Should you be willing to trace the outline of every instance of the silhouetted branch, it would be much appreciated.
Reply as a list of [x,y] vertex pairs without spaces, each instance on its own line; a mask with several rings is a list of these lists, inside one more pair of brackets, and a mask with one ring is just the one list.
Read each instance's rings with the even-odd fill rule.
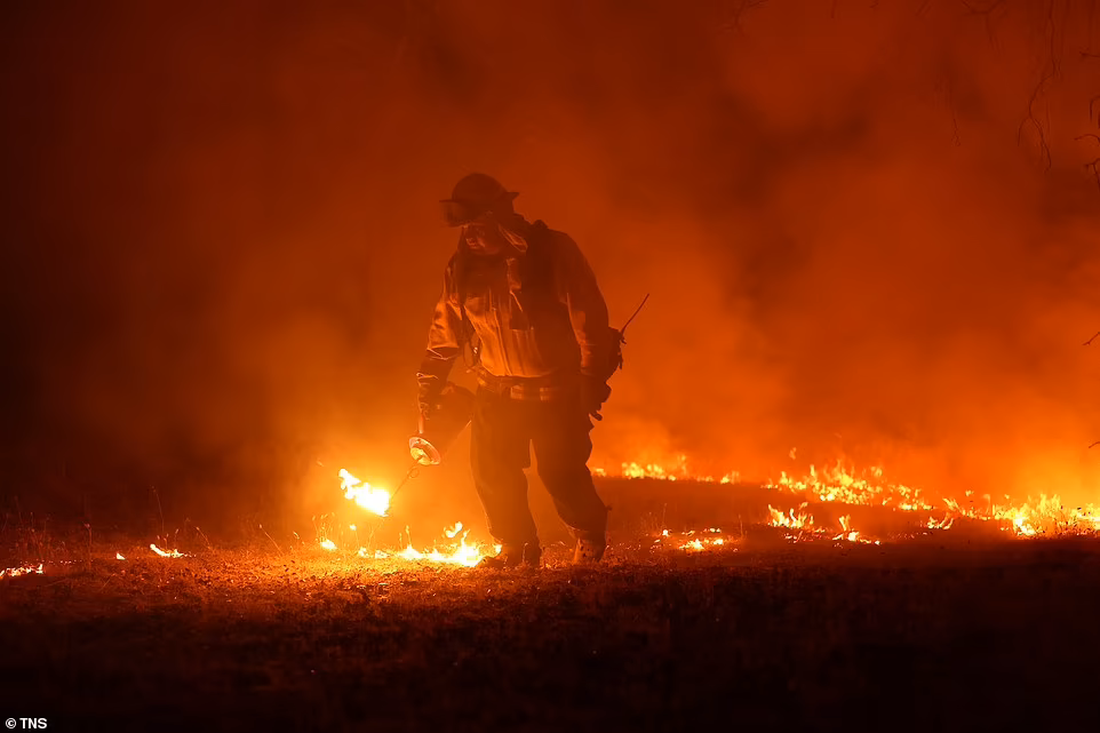
[[736,0],[729,12],[723,9],[722,13],[733,16],[722,20],[719,27],[721,31],[728,31],[732,30],[741,31],[741,19],[745,12],[765,4],[768,0]]
[[1091,448],[1097,445],[1100,445],[1100,441],[1098,441],[1091,444],[1087,447],[1091,449]]
[[1053,70],[1044,75],[1034,90],[1029,101],[1027,117],[1020,124],[1018,131],[1018,145],[1021,142],[1025,126],[1030,123],[1035,129],[1038,135],[1041,155],[1046,162],[1046,171],[1052,167],[1052,157],[1043,126],[1036,117],[1034,111],[1034,105],[1041,91],[1048,81],[1054,77],[1055,73]]
[[[1018,130],[1018,145],[1021,140],[1025,126],[1030,123],[1035,129],[1038,135],[1041,155],[1046,161],[1046,170],[1050,170],[1052,166],[1052,157],[1043,126],[1036,117],[1034,107],[1039,96],[1048,82],[1058,74],[1058,61],[1056,53],[1056,27],[1054,19],[1054,2],[1051,0],[1047,6],[1047,22],[1049,30],[1049,70],[1045,72],[1033,91],[1028,104],[1028,115],[1021,123]],[[999,3],[994,3],[989,9],[996,7]]]
[[1100,158],[1099,158],[1085,164],[1086,169],[1090,169],[1096,180],[1099,188],[1100,186]]
[[1083,344],[1084,346],[1088,346],[1098,337],[1100,337],[1100,332],[1096,332],[1098,333],[1096,334]]
[[[1084,164],[1087,169],[1091,170],[1097,181],[1098,187],[1100,187],[1100,158]],[[1076,140],[1093,139],[1100,145],[1100,135],[1094,134],[1086,134],[1073,138]]]

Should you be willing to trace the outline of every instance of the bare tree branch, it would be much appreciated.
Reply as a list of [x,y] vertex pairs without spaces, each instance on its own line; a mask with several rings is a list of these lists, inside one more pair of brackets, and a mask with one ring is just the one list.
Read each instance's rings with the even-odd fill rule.
[[1096,334],[1083,344],[1084,346],[1088,346],[1098,337],[1100,337],[1100,332],[1096,332],[1098,333]]
[[1098,188],[1100,188],[1100,157],[1095,160],[1085,164],[1086,169],[1091,170],[1097,182]]
[[1018,127],[1018,145],[1021,143],[1025,127],[1029,124],[1035,128],[1038,137],[1041,155],[1046,163],[1045,169],[1049,171],[1052,166],[1052,157],[1043,126],[1035,115],[1034,106],[1044,86],[1056,75],[1053,69],[1045,74],[1034,89],[1028,104],[1028,114]]
[[[1047,83],[1056,77],[1060,71],[1056,49],[1057,28],[1054,17],[1054,0],[1049,0],[1047,7],[1047,18],[1049,53],[1049,68],[1043,75],[1034,89],[1028,104],[1028,115],[1021,123],[1018,130],[1018,145],[1021,141],[1025,127],[1030,123],[1035,129],[1039,139],[1040,150],[1042,158],[1046,160],[1046,170],[1051,170],[1053,161],[1050,148],[1046,138],[1045,129],[1035,115],[1035,104]],[[996,7],[996,2],[991,8]]]
[[[1092,171],[1093,174],[1097,181],[1098,187],[1100,187],[1100,158],[1084,164],[1085,168]],[[1093,139],[1100,145],[1100,135],[1094,134],[1084,134],[1073,139],[1078,140]]]
[[742,17],[747,11],[763,5],[769,0],[736,0],[728,6],[724,3],[719,12],[722,17],[719,23],[719,30],[723,32],[735,31],[741,32],[741,21]]

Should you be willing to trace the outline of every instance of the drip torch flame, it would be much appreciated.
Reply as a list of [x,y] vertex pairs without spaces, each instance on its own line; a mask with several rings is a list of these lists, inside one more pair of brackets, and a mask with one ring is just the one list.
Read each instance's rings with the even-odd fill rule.
[[166,551],[159,548],[154,544],[150,544],[150,549],[154,551],[158,555],[162,557],[178,558],[184,556],[177,550]]
[[383,489],[373,487],[354,476],[344,468],[338,472],[341,479],[341,487],[345,493],[345,498],[352,500],[361,507],[379,516],[385,517],[390,506],[391,494]]

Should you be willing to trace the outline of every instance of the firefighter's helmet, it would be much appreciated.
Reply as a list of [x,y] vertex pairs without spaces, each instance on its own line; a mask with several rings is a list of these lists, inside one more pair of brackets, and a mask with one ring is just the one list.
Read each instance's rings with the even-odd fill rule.
[[510,212],[513,201],[518,193],[506,190],[501,183],[491,176],[481,173],[471,173],[462,178],[454,187],[451,198],[441,201],[444,218],[448,226],[460,226],[470,222],[487,212]]

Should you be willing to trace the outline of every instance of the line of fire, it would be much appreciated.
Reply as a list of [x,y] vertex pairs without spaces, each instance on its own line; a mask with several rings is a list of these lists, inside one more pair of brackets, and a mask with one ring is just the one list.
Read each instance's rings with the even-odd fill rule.
[[0,279],[0,669],[0,715],[7,730],[677,730],[716,725],[767,730],[1092,730],[1100,594],[1100,0],[412,0],[319,2],[6,2],[0,12]]

